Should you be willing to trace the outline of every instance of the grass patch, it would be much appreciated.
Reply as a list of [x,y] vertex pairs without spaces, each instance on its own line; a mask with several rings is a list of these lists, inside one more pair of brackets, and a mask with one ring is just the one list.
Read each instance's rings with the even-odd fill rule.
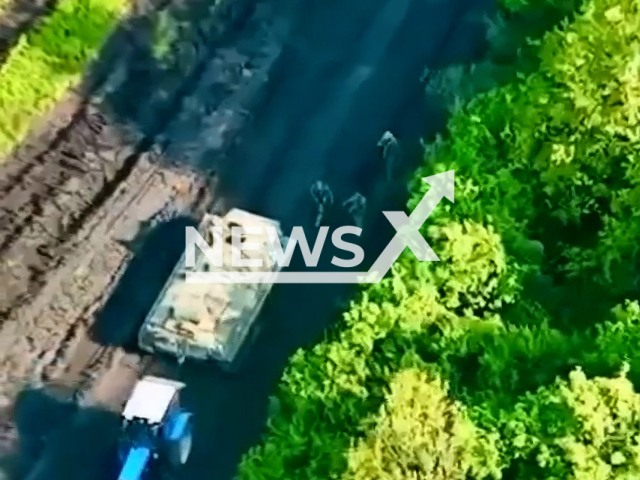
[[84,72],[127,9],[129,2],[125,0],[62,0],[54,12],[37,27],[23,36],[9,55],[0,73],[0,157],[4,157],[25,138],[33,121],[51,110],[67,89],[78,82]]

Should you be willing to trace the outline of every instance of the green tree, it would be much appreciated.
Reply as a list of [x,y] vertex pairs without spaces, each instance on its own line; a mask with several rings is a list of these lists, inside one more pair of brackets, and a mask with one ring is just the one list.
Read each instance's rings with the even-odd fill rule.
[[514,460],[518,479],[543,478],[551,480],[629,480],[640,477],[640,396],[626,377],[626,368],[614,378],[598,377],[589,379],[580,368],[570,374],[568,381],[560,380],[553,385],[525,397],[517,405],[512,414],[506,415],[503,437]]
[[500,478],[500,466],[494,436],[477,428],[466,416],[462,407],[448,398],[446,385],[440,380],[425,372],[413,368],[398,373],[390,384],[386,401],[375,419],[375,425],[365,440],[360,441],[348,454],[349,464],[344,480],[463,480],[493,478]]

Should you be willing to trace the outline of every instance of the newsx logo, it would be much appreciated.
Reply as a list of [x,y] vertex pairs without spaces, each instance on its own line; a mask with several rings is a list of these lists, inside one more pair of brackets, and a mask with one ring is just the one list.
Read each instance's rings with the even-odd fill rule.
[[[284,249],[281,240],[275,225],[263,227],[259,226],[237,227],[233,226],[231,230],[232,245],[230,266],[243,268],[250,267],[257,268],[264,267],[262,259],[243,257],[241,251],[257,250],[261,247],[260,243],[247,241],[246,236],[264,236],[265,230],[268,242],[277,264],[281,268],[288,267],[297,245],[299,245],[306,267],[317,267],[330,227],[324,226],[320,228],[311,251],[303,228],[298,226],[294,227]],[[217,226],[211,228],[213,246],[210,246],[194,227],[187,227],[186,237],[187,241],[186,260],[187,266],[195,266],[195,245],[199,248],[214,267],[222,267],[224,263],[223,254],[223,227]],[[360,235],[363,229],[353,226],[344,226],[335,230],[331,236],[331,241],[336,248],[352,253],[354,257],[348,261],[334,256],[330,263],[343,268],[351,268],[357,266],[364,260],[365,252],[360,245],[345,241],[342,237],[347,234]]]
[[[377,283],[382,279],[405,248],[409,247],[419,261],[440,261],[419,230],[444,196],[454,203],[454,170],[423,178],[431,187],[408,217],[403,211],[382,212],[397,231],[395,235],[367,272],[281,272],[281,268],[288,267],[297,245],[299,245],[307,268],[317,266],[330,227],[321,227],[312,251],[302,227],[294,227],[284,249],[275,226],[267,226],[264,233],[262,227],[232,227],[232,250],[231,267],[245,268],[249,267],[258,268],[263,267],[262,259],[242,258],[242,251],[260,249],[260,243],[242,241],[242,235],[266,235],[278,268],[274,271],[265,272],[228,269],[220,272],[186,272],[186,283]],[[194,227],[187,227],[185,261],[187,267],[195,268],[195,248],[198,247],[214,267],[223,267],[223,227],[212,227],[213,240],[211,247]],[[349,234],[360,235],[362,230],[354,226],[343,226],[335,230],[330,237],[335,248],[354,254],[352,259],[332,258],[331,263],[342,268],[351,268],[361,264],[366,254],[360,245],[345,241],[342,236]]]

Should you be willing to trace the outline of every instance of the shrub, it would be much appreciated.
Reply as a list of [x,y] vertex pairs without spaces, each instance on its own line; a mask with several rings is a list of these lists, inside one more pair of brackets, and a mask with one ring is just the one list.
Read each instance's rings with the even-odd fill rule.
[[640,429],[640,396],[626,377],[626,369],[614,378],[597,377],[590,380],[579,368],[570,374],[568,381],[560,380],[553,385],[523,398],[510,415],[505,415],[503,438],[508,439],[508,445],[515,460],[514,464],[515,478],[571,478],[577,480],[607,480],[636,478],[640,473],[640,447],[637,434]]
[[392,379],[385,402],[375,419],[373,428],[364,440],[360,440],[348,455],[348,469],[343,479],[348,480],[393,480],[403,478],[411,478],[417,480],[461,480],[491,478],[500,478],[499,461],[495,437],[477,428],[466,416],[462,407],[448,398],[446,386],[439,379],[419,370],[411,369],[400,372]]

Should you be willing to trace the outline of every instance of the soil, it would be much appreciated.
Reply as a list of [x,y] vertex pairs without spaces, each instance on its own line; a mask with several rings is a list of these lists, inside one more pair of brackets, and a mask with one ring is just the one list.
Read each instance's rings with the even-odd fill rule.
[[[212,130],[210,138],[217,138],[217,148],[224,152],[251,107],[251,97],[243,93],[265,82],[270,65],[278,55],[277,39],[269,28],[273,17],[271,10],[258,9],[256,14],[243,19],[237,4],[231,11],[220,1],[216,10],[200,16],[193,31],[184,33],[181,43],[189,45],[160,67],[149,58],[149,32],[154,20],[147,13],[147,25],[137,25],[137,30],[122,28],[106,48],[103,58],[76,92],[71,92],[52,114],[36,126],[28,139],[0,171],[0,277],[4,286],[0,299],[0,398],[9,404],[19,391],[62,378],[68,383],[88,387],[119,358],[117,347],[128,340],[137,323],[128,321],[97,320],[111,295],[141,243],[160,238],[160,248],[164,242],[163,226],[149,225],[151,217],[182,217],[192,224],[212,204],[215,180],[210,169],[198,172],[183,163],[165,154],[161,134],[176,119],[198,116],[212,128],[223,119],[232,128]],[[145,61],[147,72],[155,67],[152,95],[132,109],[128,104],[140,83],[139,70]],[[235,27],[246,20],[262,34],[249,50],[236,47]],[[185,103],[192,86],[219,90],[222,94],[207,96],[210,113],[201,117],[200,104]],[[177,258],[164,257],[159,270],[148,272],[152,283],[161,285]],[[8,451],[16,435],[7,410],[2,424]],[[196,55],[191,55],[196,35],[208,34]],[[238,78],[236,63],[254,60]],[[223,103],[231,112],[220,116],[215,106]],[[172,15],[180,14],[181,4],[170,5]],[[94,338],[107,330],[110,338]],[[180,62],[178,71],[170,62]],[[120,51],[120,56],[114,59],[113,51]],[[183,114],[174,118],[176,110]]]
[[[184,91],[173,94],[180,97],[155,105],[154,116],[140,109],[137,120],[144,115],[153,120],[145,126],[151,135],[142,135],[134,121],[124,122],[111,112],[121,99],[113,96],[116,86],[127,93],[127,75],[115,75],[86,101],[73,94],[59,107],[54,124],[33,136],[32,144],[24,146],[0,173],[0,211],[4,220],[0,232],[0,278],[4,279],[0,303],[0,394],[6,395],[12,385],[50,379],[58,366],[66,363],[69,350],[90,324],[132,256],[126,241],[134,237],[140,224],[162,209],[173,209],[175,213],[194,216],[197,204],[206,208],[212,193],[207,176],[184,165],[173,167],[189,153],[183,151],[179,160],[166,155],[153,134],[190,116],[208,124],[208,139],[216,142],[216,147],[222,152],[244,119],[244,112],[251,106],[241,99],[242,93],[260,83],[273,56],[260,57],[242,78],[233,77],[235,64],[227,58],[235,52],[238,62],[243,60],[241,48],[228,48],[203,58],[207,66],[192,65],[199,89],[217,87],[223,91],[236,91],[237,95],[209,95],[203,104],[189,105]],[[159,110],[167,109],[177,103],[183,112],[175,119],[169,114],[163,124],[157,127]],[[215,109],[223,100],[234,109]],[[212,109],[208,117],[198,110],[203,107]],[[163,87],[171,86],[171,75],[167,75]],[[254,54],[266,54],[260,43]],[[68,118],[68,124],[58,127],[63,118]],[[49,140],[46,149],[41,148],[43,140]],[[216,128],[216,121],[227,129]]]
[[[104,427],[104,441],[87,459],[95,467],[113,430],[109,414],[98,415],[96,408],[118,409],[137,377],[148,371],[183,380],[187,385],[183,400],[197,418],[193,456],[181,476],[230,478],[243,451],[256,441],[264,425],[267,399],[291,351],[318,339],[352,291],[350,286],[278,286],[265,305],[262,330],[240,374],[230,377],[211,367],[188,365],[180,369],[170,360],[145,357],[129,350],[130,341],[184,247],[184,227],[216,204],[240,206],[281,220],[286,231],[296,224],[312,230],[313,210],[307,188],[316,178],[326,179],[340,202],[357,190],[369,198],[369,212],[403,208],[405,177],[416,165],[405,162],[393,184],[380,182],[385,172],[374,147],[381,133],[390,128],[405,144],[419,149],[418,138],[442,127],[439,108],[421,109],[423,88],[418,81],[425,66],[441,63],[443,55],[468,57],[466,46],[478,43],[467,27],[455,28],[468,5],[464,0],[440,3],[417,0],[368,0],[345,11],[342,1],[265,0],[255,5],[249,0],[228,0],[211,9],[207,1],[158,5],[186,26],[173,57],[161,61],[154,57],[150,38],[157,10],[143,11],[119,30],[82,86],[40,125],[0,171],[0,281],[6,286],[0,299],[0,392],[9,402],[25,385],[36,386],[57,379],[86,390],[95,408],[76,415],[65,428],[70,450],[48,449],[35,471],[29,468],[40,455],[21,456],[17,478],[30,471],[29,479],[51,478],[55,471],[73,478],[72,472],[59,466],[80,450],[70,444],[85,439],[88,425],[95,421],[94,437]],[[382,215],[371,214],[362,244],[371,258],[394,234]],[[338,211],[332,221],[337,225],[346,219]],[[78,479],[88,471],[77,467]],[[152,221],[157,214],[168,222]]]

